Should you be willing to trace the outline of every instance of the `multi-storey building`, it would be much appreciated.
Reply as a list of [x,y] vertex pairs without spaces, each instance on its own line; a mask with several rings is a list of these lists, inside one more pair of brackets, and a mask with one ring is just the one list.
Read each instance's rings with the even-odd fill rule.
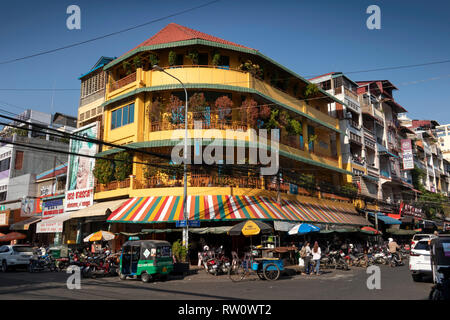
[[[212,132],[207,129],[216,129],[215,133],[232,144],[236,155],[238,142],[246,145],[246,157],[249,158],[250,146],[256,141],[248,134],[252,129],[267,128],[280,128],[279,160],[281,173],[268,176],[231,166],[216,165],[191,167],[188,176],[188,206],[189,218],[206,222],[251,219],[285,220],[290,221],[306,220],[327,223],[343,223],[360,225],[366,223],[357,216],[351,203],[326,202],[325,198],[339,198],[326,191],[332,186],[340,187],[351,173],[343,163],[341,152],[341,131],[338,118],[328,110],[328,103],[345,103],[290,70],[253,49],[175,24],[170,24],[158,33],[135,48],[102,68],[108,75],[104,107],[104,140],[139,150],[169,156],[174,144],[183,140],[184,133],[173,141],[175,130],[184,127],[184,94],[182,85],[165,73],[152,68],[156,64],[181,81],[187,89],[190,102],[188,111],[190,155],[198,156],[205,150],[209,140],[192,140]],[[97,184],[94,200],[131,198],[107,220],[121,226],[117,230],[133,223],[175,222],[182,219],[182,206],[183,182],[180,173],[159,169],[155,165],[171,165],[168,160],[135,152],[133,160],[137,162],[152,162],[152,166],[133,163],[130,179],[113,182],[114,186]],[[99,155],[112,157],[124,149],[106,148]],[[358,115],[356,94],[353,87],[351,100]],[[226,138],[225,130],[241,130],[230,138]],[[301,182],[307,179],[314,188],[303,188]],[[317,203],[315,214],[307,204]],[[323,211],[328,205],[333,205],[335,210]],[[288,215],[288,205],[293,205]],[[328,219],[322,216],[327,211]],[[194,129],[194,119],[198,123]]]
[[407,174],[402,172],[401,163],[401,151],[399,135],[399,129],[398,114],[407,111],[393,99],[393,90],[398,90],[389,80],[375,80],[373,81],[358,81],[359,86],[358,90],[363,116],[363,125],[367,130],[367,139],[371,134],[376,143],[376,154],[375,161],[372,165],[373,171],[379,169],[378,196],[378,200],[385,203],[379,207],[384,212],[396,212],[402,199],[402,194],[410,192],[413,186],[407,181]]
[[82,127],[88,124],[98,121],[102,124],[103,116],[103,110],[102,103],[104,103],[106,83],[106,74],[103,69],[103,67],[114,59],[112,58],[102,56],[91,69],[91,70],[78,78],[81,82],[80,99],[78,111],[78,123],[77,127]]
[[[75,128],[71,126],[76,123],[76,118],[58,113],[53,116],[48,114],[33,110],[27,110],[17,118],[25,122],[13,121],[10,126],[5,126],[0,134],[5,142],[0,145],[0,205],[4,206],[9,222],[7,226],[11,226],[15,223],[20,222],[41,213],[41,204],[36,188],[36,176],[44,171],[53,169],[67,162],[67,154],[49,152],[26,147],[29,145],[46,149],[49,148],[68,152],[69,147],[68,140],[53,136],[42,130],[36,125],[52,127],[63,132],[69,132]],[[27,223],[22,223],[12,228],[23,228]],[[24,130],[25,128],[37,130],[35,131]]]
[[445,159],[450,162],[450,125],[448,124],[446,125],[442,125],[436,126],[435,131],[444,159]]

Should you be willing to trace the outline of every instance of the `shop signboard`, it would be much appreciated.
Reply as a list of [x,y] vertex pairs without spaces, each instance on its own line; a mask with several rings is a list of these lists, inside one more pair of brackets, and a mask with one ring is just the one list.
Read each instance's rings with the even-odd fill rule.
[[41,213],[41,208],[40,199],[28,197],[24,197],[21,201],[21,211],[20,216],[23,217],[31,217]]
[[63,203],[64,203],[63,198],[59,198],[59,199],[44,200],[43,202],[42,217],[45,218],[49,218],[59,214],[62,214],[64,211],[64,207]]
[[63,232],[63,222],[56,222],[50,223],[46,221],[45,222],[41,222],[37,223],[36,228],[36,233],[59,233]]
[[[93,172],[95,164],[95,159],[76,155],[69,155],[68,169],[64,207],[64,212],[82,209],[92,205],[93,204],[94,188],[94,179]],[[70,139],[70,152],[79,154],[83,154],[93,156],[98,152],[98,144],[94,143]],[[96,139],[98,131],[98,122],[80,128],[74,132],[74,134],[89,138]]]
[[423,219],[426,217],[425,216],[421,208],[418,208],[408,204],[406,204],[403,202],[401,202],[400,207],[400,214],[403,216],[410,216],[416,218]]
[[411,139],[402,139],[401,142],[402,153],[403,163],[403,170],[407,170],[414,169],[414,161],[412,149]]
[[1,212],[3,213],[0,213],[0,226],[7,226],[8,224],[8,219],[9,213],[5,212]]

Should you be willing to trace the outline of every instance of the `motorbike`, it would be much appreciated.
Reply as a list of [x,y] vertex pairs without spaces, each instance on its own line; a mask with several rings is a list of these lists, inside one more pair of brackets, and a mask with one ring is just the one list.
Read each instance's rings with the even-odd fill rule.
[[221,246],[214,250],[207,250],[202,253],[202,259],[205,270],[208,274],[216,275],[216,276],[222,273],[224,274],[228,274],[229,269],[231,265],[229,258],[225,257],[223,250],[223,246]]
[[54,258],[46,252],[44,254],[39,250],[39,251],[34,253],[30,260],[28,267],[28,271],[31,273],[39,271],[46,271],[44,270],[53,271],[51,272],[56,271],[56,267]]
[[388,261],[390,266],[392,267],[403,266],[404,264],[401,258],[398,253],[393,253],[395,254],[390,254],[388,257]]

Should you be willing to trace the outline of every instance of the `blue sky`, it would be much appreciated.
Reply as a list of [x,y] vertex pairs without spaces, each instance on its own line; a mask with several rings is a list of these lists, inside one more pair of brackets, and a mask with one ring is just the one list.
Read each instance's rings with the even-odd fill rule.
[[[223,0],[210,6],[124,33],[73,48],[9,64],[0,65],[0,89],[79,88],[80,84],[78,77],[89,70],[100,56],[119,56],[153,35],[169,23],[174,22],[231,41],[254,48],[305,77],[336,71],[345,72],[411,64],[417,64],[450,59],[450,1],[440,0],[419,1],[415,0],[376,1],[356,0],[289,1]],[[46,1],[3,1],[0,16],[0,62],[67,45],[126,28],[208,2],[208,0],[137,1],[97,0],[83,1],[50,0]],[[400,89],[394,93],[397,101],[409,111],[409,116],[415,119],[437,119],[441,124],[450,122],[448,95],[450,82],[450,63],[424,67],[363,73],[348,74],[354,80],[389,80]],[[0,91],[0,108],[19,114],[25,107],[47,112],[60,112],[76,115],[79,101],[79,91]],[[71,3],[81,7],[81,30],[67,30],[66,25],[66,9]],[[366,8],[374,3],[381,8],[381,30],[369,30],[366,26]],[[441,79],[430,81],[426,79],[437,77]]]

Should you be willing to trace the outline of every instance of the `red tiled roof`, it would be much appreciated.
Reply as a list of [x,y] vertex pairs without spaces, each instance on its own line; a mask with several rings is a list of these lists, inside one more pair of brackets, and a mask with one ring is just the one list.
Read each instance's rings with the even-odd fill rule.
[[308,79],[309,81],[319,78],[329,75],[335,74],[337,72],[331,72],[329,73],[328,73],[321,75]]
[[147,46],[169,43],[173,42],[190,40],[195,39],[200,39],[219,43],[233,46],[247,49],[256,50],[251,48],[247,47],[225,40],[207,34],[202,32],[179,25],[175,23],[170,23],[153,36],[140,44],[136,47],[130,51],[134,50],[140,47]]

